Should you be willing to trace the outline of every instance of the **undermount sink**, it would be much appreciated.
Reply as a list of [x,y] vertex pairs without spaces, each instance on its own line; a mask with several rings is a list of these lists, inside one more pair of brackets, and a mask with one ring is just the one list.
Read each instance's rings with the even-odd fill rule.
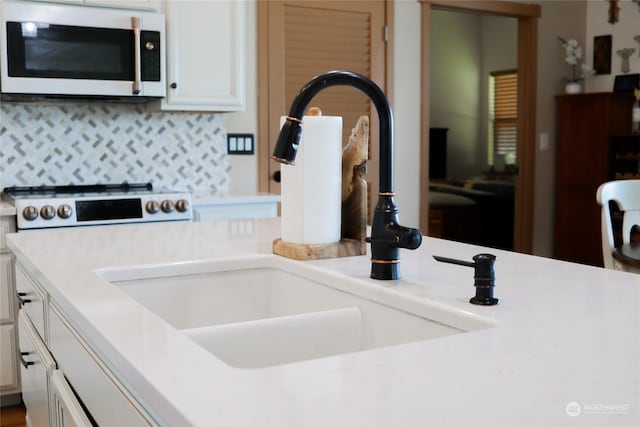
[[352,279],[276,256],[255,257],[102,270],[99,274],[172,326],[229,365],[241,368],[258,368],[431,339],[495,326],[493,321],[462,311],[409,297],[363,280]]

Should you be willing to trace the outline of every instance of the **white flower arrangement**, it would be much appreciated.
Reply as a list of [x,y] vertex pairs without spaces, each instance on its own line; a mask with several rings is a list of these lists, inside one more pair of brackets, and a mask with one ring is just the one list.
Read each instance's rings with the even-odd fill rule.
[[571,38],[567,39],[560,37],[559,38],[565,50],[565,61],[572,66],[572,76],[566,80],[569,82],[578,82],[594,75],[595,71],[591,66],[585,63],[580,64],[579,73],[577,71],[578,64],[583,55],[583,50],[575,39]]

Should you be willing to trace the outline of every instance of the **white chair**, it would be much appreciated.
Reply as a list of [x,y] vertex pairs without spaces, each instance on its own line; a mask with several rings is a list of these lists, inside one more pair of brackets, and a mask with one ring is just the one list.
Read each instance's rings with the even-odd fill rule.
[[640,273],[640,271],[631,267],[622,264],[613,258],[612,253],[615,249],[614,238],[614,233],[611,216],[610,201],[616,202],[623,214],[622,233],[622,243],[630,243],[631,233],[634,226],[640,227],[640,180],[619,180],[605,183],[599,186],[596,196],[597,202],[602,206],[602,218],[601,225],[603,257],[605,269],[606,268]]

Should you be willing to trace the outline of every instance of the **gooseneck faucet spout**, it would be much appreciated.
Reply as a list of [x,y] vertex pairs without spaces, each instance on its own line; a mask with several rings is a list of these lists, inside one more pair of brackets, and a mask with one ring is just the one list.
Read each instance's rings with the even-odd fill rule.
[[379,156],[379,197],[374,212],[371,231],[371,237],[367,239],[371,244],[371,253],[372,265],[370,277],[375,279],[392,280],[400,278],[399,265],[399,248],[417,249],[423,240],[420,230],[399,225],[398,210],[394,201],[393,178],[393,118],[390,105],[382,90],[368,78],[358,73],[346,71],[332,71],[316,77],[303,86],[293,101],[288,115],[279,135],[272,157],[276,161],[287,164],[294,164],[301,136],[303,115],[312,98],[323,89],[333,86],[351,86],[361,91],[371,99],[377,111],[380,125]]

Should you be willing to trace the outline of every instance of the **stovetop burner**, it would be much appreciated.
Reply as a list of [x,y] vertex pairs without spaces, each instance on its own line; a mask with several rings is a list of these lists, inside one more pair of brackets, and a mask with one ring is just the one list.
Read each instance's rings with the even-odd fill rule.
[[124,182],[119,184],[66,185],[56,186],[17,186],[7,187],[2,190],[4,194],[12,198],[23,196],[49,196],[63,194],[107,193],[149,192],[153,190],[152,182],[144,183],[130,183]]

